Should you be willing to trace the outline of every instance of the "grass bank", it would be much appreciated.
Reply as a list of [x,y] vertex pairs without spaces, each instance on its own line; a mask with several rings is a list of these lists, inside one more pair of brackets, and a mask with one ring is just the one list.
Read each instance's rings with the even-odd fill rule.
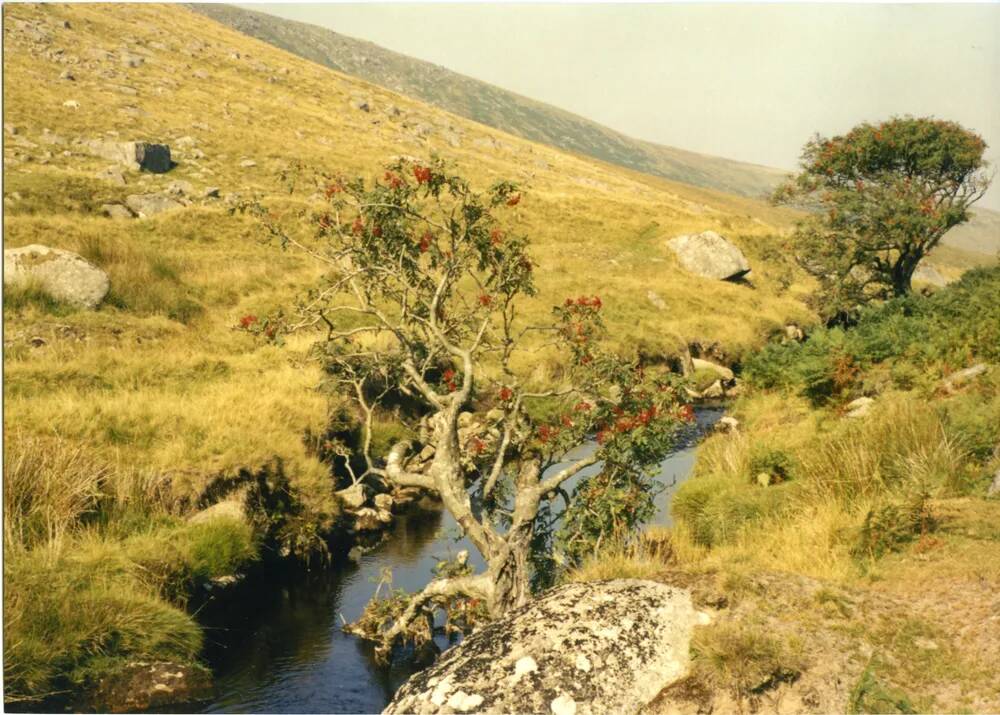
[[[695,637],[693,677],[660,701],[713,702],[715,707],[741,709],[783,699],[787,710],[824,708],[860,712],[985,712],[1000,708],[1000,691],[992,675],[1000,632],[986,614],[994,611],[1000,579],[1000,500],[986,493],[1000,465],[1000,268],[971,270],[957,283],[930,296],[914,296],[868,309],[852,328],[815,329],[804,343],[772,344],[743,362],[749,392],[731,406],[739,428],[708,437],[700,448],[694,476],[680,487],[673,501],[674,528],[649,532],[639,547],[595,557],[570,578],[652,577],[691,587],[717,621]],[[860,415],[846,406],[860,396],[874,400]],[[986,370],[963,379],[961,370],[980,363]],[[811,690],[817,693],[815,702],[798,700]],[[832,673],[846,680],[843,688],[834,682]]]

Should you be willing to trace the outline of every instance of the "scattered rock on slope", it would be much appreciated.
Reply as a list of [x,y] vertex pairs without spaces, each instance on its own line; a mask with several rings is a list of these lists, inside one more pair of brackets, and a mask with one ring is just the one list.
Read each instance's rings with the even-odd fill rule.
[[121,142],[96,139],[89,141],[85,145],[90,154],[114,161],[133,169],[140,169],[156,173],[165,173],[173,167],[169,145],[141,142]]
[[140,218],[144,218],[167,211],[176,209],[183,208],[183,205],[177,201],[163,194],[143,194],[139,195],[131,195],[126,198],[126,206]]
[[102,212],[109,217],[113,219],[125,220],[134,218],[133,213],[126,207],[120,204],[104,204],[102,207]]
[[4,250],[3,284],[14,286],[35,282],[53,298],[76,306],[91,309],[96,307],[109,291],[110,283],[107,274],[77,254],[63,250],[35,244],[24,247]]
[[849,418],[859,418],[867,416],[870,412],[874,403],[874,399],[864,396],[856,399],[846,405],[846,416]]
[[616,712],[635,712],[651,700],[666,686],[687,673],[688,652],[693,626],[707,622],[707,617],[694,609],[689,592],[659,583],[634,580],[617,580],[604,582],[570,584],[555,589],[475,633],[445,653],[436,664],[412,677],[402,686],[384,713],[529,712],[563,715]]
[[667,245],[676,253],[683,268],[702,277],[720,280],[734,280],[744,276],[752,270],[747,260],[739,248],[714,231],[706,231],[699,234],[678,236],[668,241]]

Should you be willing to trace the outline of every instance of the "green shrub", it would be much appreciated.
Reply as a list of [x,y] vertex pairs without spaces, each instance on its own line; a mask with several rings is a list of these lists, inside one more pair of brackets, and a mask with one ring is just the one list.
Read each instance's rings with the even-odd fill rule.
[[976,459],[983,463],[992,457],[1000,444],[1000,390],[994,388],[982,394],[973,392],[965,394],[944,403],[941,410],[946,430]]
[[871,713],[895,713],[910,714],[918,712],[914,705],[906,695],[900,691],[884,684],[875,674],[875,663],[873,659],[862,673],[858,681],[850,693],[847,710],[850,715],[857,715]]
[[819,404],[851,394],[874,366],[888,364],[894,384],[905,389],[923,382],[928,371],[938,374],[942,366],[962,367],[977,359],[995,363],[1000,357],[1000,296],[1000,267],[969,270],[961,280],[927,297],[912,294],[864,309],[853,327],[845,329],[839,327],[815,329],[805,343],[773,343],[745,361],[743,375],[752,386],[764,389],[782,389],[798,392]]
[[749,475],[751,480],[755,480],[759,474],[763,473],[768,475],[770,479],[769,484],[779,483],[792,479],[795,471],[796,463],[795,459],[783,450],[761,445],[755,445],[750,454],[749,461]]
[[793,484],[781,484],[763,489],[755,488],[748,483],[714,475],[709,475],[686,481],[674,496],[671,509],[673,517],[690,530],[694,542],[702,546],[715,546],[731,542],[745,529],[776,516],[789,507],[795,488]]
[[887,553],[898,550],[906,544],[936,529],[936,519],[930,507],[926,494],[918,493],[901,502],[889,503],[869,510],[862,525],[852,552],[856,557],[879,558]]

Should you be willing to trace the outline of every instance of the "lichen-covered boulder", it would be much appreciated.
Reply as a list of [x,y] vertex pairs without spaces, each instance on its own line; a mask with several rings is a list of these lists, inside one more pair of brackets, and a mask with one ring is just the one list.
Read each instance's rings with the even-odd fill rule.
[[14,287],[34,282],[55,299],[78,307],[93,309],[102,301],[110,288],[109,275],[74,252],[34,244],[28,246],[4,250],[3,284]]
[[685,270],[707,278],[719,280],[734,280],[744,276],[752,270],[747,260],[739,248],[714,231],[706,231],[698,234],[678,236],[668,241],[667,245],[678,257],[680,264]]
[[686,674],[693,626],[707,622],[707,617],[694,609],[689,591],[654,582],[634,580],[609,581],[571,584],[559,587],[469,636],[463,643],[448,650],[436,664],[409,678],[383,713],[501,713],[524,712],[562,715],[635,712],[654,699],[663,688]]

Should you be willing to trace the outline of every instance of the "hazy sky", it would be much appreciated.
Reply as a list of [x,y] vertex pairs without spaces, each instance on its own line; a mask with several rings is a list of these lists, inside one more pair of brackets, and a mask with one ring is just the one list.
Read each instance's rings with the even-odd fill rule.
[[[864,120],[878,120],[894,114],[930,115],[955,120],[979,132],[990,146],[986,155],[994,166],[1000,163],[1000,4],[958,5],[734,4],[350,4],[242,4],[252,9],[318,25],[423,59],[588,117],[632,136],[691,150],[783,168],[794,168],[802,145],[813,133],[839,133]],[[1000,209],[1000,172],[983,205]]]

